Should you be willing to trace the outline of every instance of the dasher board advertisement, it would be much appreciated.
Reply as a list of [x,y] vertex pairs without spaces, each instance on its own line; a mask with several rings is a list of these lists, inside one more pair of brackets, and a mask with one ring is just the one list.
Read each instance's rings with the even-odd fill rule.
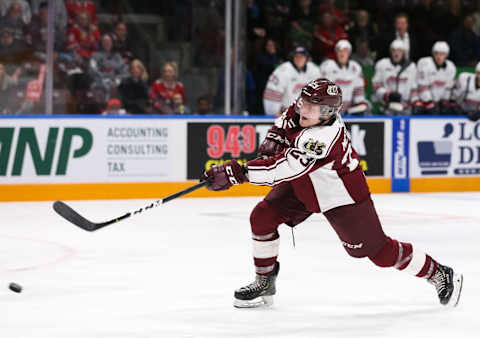
[[480,122],[475,123],[464,118],[434,119],[418,119],[412,118],[410,121],[410,164],[411,177],[463,177],[480,176]]
[[184,171],[175,169],[181,164],[173,155],[175,148],[183,148],[185,143],[177,145],[176,137],[185,138],[182,132],[172,133],[183,128],[173,128],[179,122],[162,119],[127,119],[77,118],[73,119],[49,118],[2,118],[0,126],[0,182],[4,184],[107,182],[128,182],[184,180]]
[[[258,147],[264,139],[269,128],[273,125],[273,121],[265,121],[244,120],[240,122],[209,121],[189,122],[187,128],[188,137],[187,146],[187,179],[198,179],[202,173],[213,165],[220,164],[235,158],[239,163],[243,164],[257,156]],[[375,119],[366,120],[362,119],[349,119],[345,121],[347,128],[350,132],[353,146],[359,154],[361,159],[360,163],[367,176],[390,177],[389,153],[391,144],[390,137],[385,137],[391,133],[391,120]]]

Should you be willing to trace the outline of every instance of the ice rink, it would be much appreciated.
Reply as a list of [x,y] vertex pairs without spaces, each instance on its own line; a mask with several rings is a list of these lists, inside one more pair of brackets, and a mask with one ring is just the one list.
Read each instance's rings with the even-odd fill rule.
[[[373,195],[386,234],[394,238],[411,243],[464,274],[464,287],[459,307],[447,310],[439,304],[434,287],[425,281],[395,270],[377,268],[367,259],[358,260],[348,256],[322,215],[315,215],[295,229],[296,248],[292,247],[290,228],[281,225],[280,270],[274,307],[266,309],[236,309],[232,306],[234,290],[252,281],[254,271],[251,256],[249,212],[261,198],[178,199],[141,215],[92,233],[80,230],[54,213],[50,203],[0,203],[0,338],[109,338],[212,337],[416,337],[479,337],[480,327],[480,193],[446,193],[442,194],[399,194]],[[68,203],[93,221],[103,221],[144,205],[144,200],[73,202]],[[25,291],[17,295],[7,288],[12,280],[22,285]]]

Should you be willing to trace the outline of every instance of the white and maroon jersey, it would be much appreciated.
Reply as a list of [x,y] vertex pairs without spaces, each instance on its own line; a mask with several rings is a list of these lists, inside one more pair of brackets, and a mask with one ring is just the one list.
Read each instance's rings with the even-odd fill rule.
[[460,74],[456,82],[453,95],[457,103],[461,106],[463,110],[467,111],[478,110],[480,103],[480,87],[477,87],[476,82],[476,74],[463,72],[465,73],[460,73]]
[[265,159],[252,160],[247,163],[249,183],[257,185],[275,186],[287,182],[292,185],[295,195],[306,207],[310,212],[323,212],[344,205],[357,203],[369,197],[369,189],[362,169],[359,163],[359,157],[352,146],[349,134],[340,116],[330,125],[305,128],[298,125],[299,116],[295,111],[295,102],[275,122],[276,126],[285,129],[290,146],[278,155]]
[[384,95],[389,92],[397,92],[401,94],[402,99],[401,103],[407,108],[415,101],[418,100],[418,95],[416,81],[416,74],[417,72],[415,63],[411,62],[406,66],[400,74],[403,65],[397,64],[393,64],[390,58],[383,58],[375,64],[374,76],[373,76],[372,80],[374,91],[374,99],[379,102],[385,104]]
[[346,66],[342,67],[334,60],[328,59],[320,65],[321,78],[326,78],[339,86],[342,91],[342,100],[343,104],[341,110],[342,113],[346,111],[353,106],[362,103],[369,104],[365,96],[365,84],[361,66],[355,61],[349,60]]
[[300,94],[301,90],[307,83],[320,77],[320,72],[318,67],[312,62],[307,62],[303,70],[298,70],[290,60],[279,65],[270,76],[263,94],[263,101],[265,114],[269,115],[273,115],[281,113],[283,109],[287,108]]
[[417,84],[419,97],[422,102],[430,102],[428,101],[438,102],[442,100],[450,100],[452,89],[455,83],[456,67],[450,60],[446,60],[443,66],[437,66],[432,56],[420,58],[417,63]]

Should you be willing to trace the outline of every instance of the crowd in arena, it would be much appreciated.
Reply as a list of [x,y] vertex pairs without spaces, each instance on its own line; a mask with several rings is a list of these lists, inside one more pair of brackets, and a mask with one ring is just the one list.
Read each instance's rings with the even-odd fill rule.
[[[246,49],[237,52],[245,55],[245,62],[235,63],[243,68],[246,112],[251,115],[277,115],[297,97],[300,88],[311,79],[324,76],[342,87],[345,103],[341,113],[355,115],[380,114],[465,114],[475,121],[480,115],[480,7],[480,1],[442,0],[341,0],[249,0],[244,2],[246,17]],[[117,114],[222,114],[225,91],[223,68],[225,37],[224,20],[225,2],[218,0],[143,1],[75,0],[57,0],[55,10],[53,86],[54,113]],[[0,0],[0,114],[44,114],[45,77],[47,56],[48,17],[48,2],[39,0]],[[150,14],[171,18],[166,39],[186,41],[193,50],[192,63],[196,67],[216,70],[214,85],[200,93],[198,86],[182,85],[182,59],[153,60],[147,45],[150,37],[131,34],[132,26],[121,20],[127,12]],[[117,19],[107,23],[98,20],[102,13],[110,14]],[[194,92],[194,100],[186,100]],[[369,68],[372,74],[364,74]]]

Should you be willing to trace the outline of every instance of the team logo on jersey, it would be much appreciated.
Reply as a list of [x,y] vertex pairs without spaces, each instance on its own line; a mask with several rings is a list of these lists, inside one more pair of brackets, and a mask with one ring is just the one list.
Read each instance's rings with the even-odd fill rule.
[[330,95],[335,96],[333,95],[338,95],[338,87],[335,85],[328,85],[327,90],[327,94]]
[[326,144],[322,142],[316,141],[311,138],[306,142],[305,142],[303,146],[307,153],[309,153],[313,155],[318,156],[322,155],[326,146]]

